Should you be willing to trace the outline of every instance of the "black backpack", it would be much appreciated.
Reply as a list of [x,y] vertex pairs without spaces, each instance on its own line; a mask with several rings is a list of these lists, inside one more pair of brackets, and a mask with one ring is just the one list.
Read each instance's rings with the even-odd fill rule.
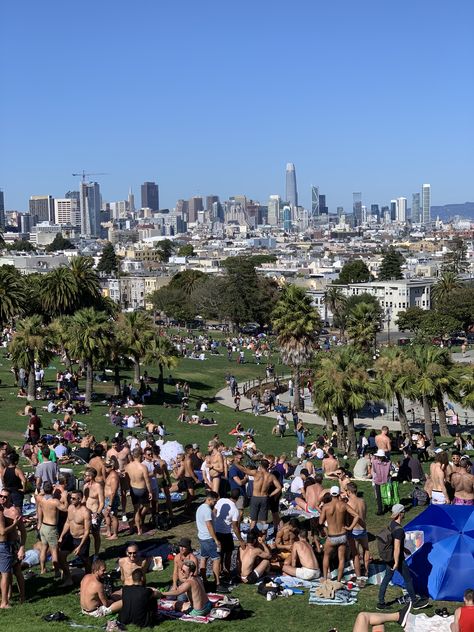
[[377,535],[377,543],[379,555],[381,560],[385,562],[390,562],[393,560],[394,550],[394,544],[393,533],[389,525]]

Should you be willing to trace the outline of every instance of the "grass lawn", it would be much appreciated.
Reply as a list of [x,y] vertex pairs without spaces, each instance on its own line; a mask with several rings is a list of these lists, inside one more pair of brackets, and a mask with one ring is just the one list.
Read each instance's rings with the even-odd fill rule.
[[[249,617],[235,622],[216,622],[212,624],[212,630],[270,631],[294,628],[325,632],[334,626],[340,632],[351,632],[356,613],[362,610],[374,610],[377,599],[377,588],[369,587],[360,592],[358,605],[347,607],[318,607],[309,605],[307,594],[269,602],[256,593],[255,587],[240,586],[233,592],[240,600]],[[179,408],[174,400],[174,387],[167,385],[167,400],[175,407],[168,408],[153,404],[146,407],[144,414],[156,421],[164,421],[171,440],[175,439],[183,443],[199,443],[202,447],[217,432],[225,443],[228,438],[228,432],[238,419],[246,427],[253,426],[257,432],[257,445],[263,450],[277,454],[296,451],[296,441],[294,435],[281,439],[271,435],[273,420],[265,417],[255,417],[245,412],[237,413],[217,403],[209,404],[209,415],[218,420],[218,427],[208,427],[178,424]],[[12,610],[0,612],[0,624],[5,631],[18,632],[33,628],[38,631],[71,629],[66,623],[46,623],[40,618],[45,614],[62,609],[76,624],[99,629],[104,625],[103,620],[88,619],[80,614],[77,588],[62,590],[56,588],[51,574],[36,577],[27,581],[27,603],[20,607],[14,596]],[[189,382],[191,389],[190,411],[194,408],[197,399],[213,397],[225,384],[224,375],[230,370],[239,382],[254,377],[264,377],[265,367],[251,362],[241,365],[228,362],[225,350],[221,349],[221,355],[202,362],[195,360],[182,360],[172,376],[178,380]],[[16,389],[8,360],[0,356],[0,438],[20,446],[27,419],[17,413],[25,404],[25,400],[16,398]],[[105,435],[112,436],[114,431],[106,418],[107,406],[94,403],[91,415],[78,417],[100,441]],[[194,523],[183,517],[178,509],[177,525],[162,535],[173,544],[185,533],[196,542],[196,531]],[[364,493],[369,507],[369,531],[375,534],[386,524],[387,519],[375,516],[375,503],[370,484],[362,482],[359,486]],[[122,555],[128,537],[122,537],[119,542],[105,548],[102,553],[109,569],[113,569],[116,558]],[[166,566],[164,572],[148,574],[149,584],[162,589],[170,585],[171,567]],[[179,626],[192,630],[202,628],[198,625],[170,621],[159,625],[163,631],[174,629]],[[46,381],[53,386],[58,363],[53,361],[46,374]],[[113,387],[111,382],[106,384],[96,383],[94,388],[99,392],[111,392]],[[53,416],[41,411],[44,430],[48,427]],[[400,594],[399,589],[388,589],[387,600]],[[413,507],[406,516],[409,521],[421,509]],[[157,368],[147,367],[151,376],[157,376]],[[35,533],[29,533],[28,546],[34,542]],[[122,379],[131,378],[131,371],[123,371]],[[395,631],[399,626],[387,625],[387,632]],[[452,613],[455,604],[445,604]],[[278,373],[284,372],[284,367],[276,366]],[[156,533],[151,537],[161,540],[160,534]],[[42,402],[37,402],[37,407],[41,408]],[[313,426],[312,434],[318,434]]]

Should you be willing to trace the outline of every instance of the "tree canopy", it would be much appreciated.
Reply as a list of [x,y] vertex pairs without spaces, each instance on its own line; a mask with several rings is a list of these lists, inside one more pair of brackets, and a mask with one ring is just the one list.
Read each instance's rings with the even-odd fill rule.
[[55,236],[52,242],[45,247],[45,252],[53,252],[65,250],[75,249],[74,244],[68,239],[63,236],[61,232],[58,232]]
[[382,281],[389,280],[403,279],[402,266],[404,262],[404,258],[399,251],[396,251],[393,246],[390,246],[384,254],[381,264],[378,276],[378,279]]
[[97,266],[97,272],[103,272],[109,275],[113,273],[117,273],[119,270],[119,259],[116,254],[113,245],[109,242],[107,242],[102,251],[100,259]]
[[361,259],[355,259],[344,264],[342,269],[336,282],[338,284],[347,285],[353,283],[363,283],[372,280],[372,276],[365,262]]

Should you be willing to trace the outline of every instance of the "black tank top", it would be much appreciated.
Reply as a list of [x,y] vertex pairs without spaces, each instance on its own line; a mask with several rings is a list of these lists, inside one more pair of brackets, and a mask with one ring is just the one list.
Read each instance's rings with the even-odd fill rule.
[[22,482],[18,475],[15,472],[16,467],[12,466],[7,466],[4,472],[3,483],[5,489],[9,491],[17,491],[23,488]]

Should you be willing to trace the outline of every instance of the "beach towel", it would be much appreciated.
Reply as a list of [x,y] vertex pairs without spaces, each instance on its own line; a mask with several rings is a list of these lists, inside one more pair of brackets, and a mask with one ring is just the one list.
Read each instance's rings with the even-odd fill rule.
[[430,617],[425,614],[414,615],[410,614],[405,628],[405,632],[450,632],[451,628],[449,627],[454,620],[454,615],[444,618],[437,615]]
[[313,586],[309,592],[309,604],[314,605],[335,605],[346,606],[356,604],[358,599],[359,588],[355,584],[350,591],[347,587],[337,588],[341,585],[340,582],[334,582],[330,581],[326,582],[317,581],[318,586]]

